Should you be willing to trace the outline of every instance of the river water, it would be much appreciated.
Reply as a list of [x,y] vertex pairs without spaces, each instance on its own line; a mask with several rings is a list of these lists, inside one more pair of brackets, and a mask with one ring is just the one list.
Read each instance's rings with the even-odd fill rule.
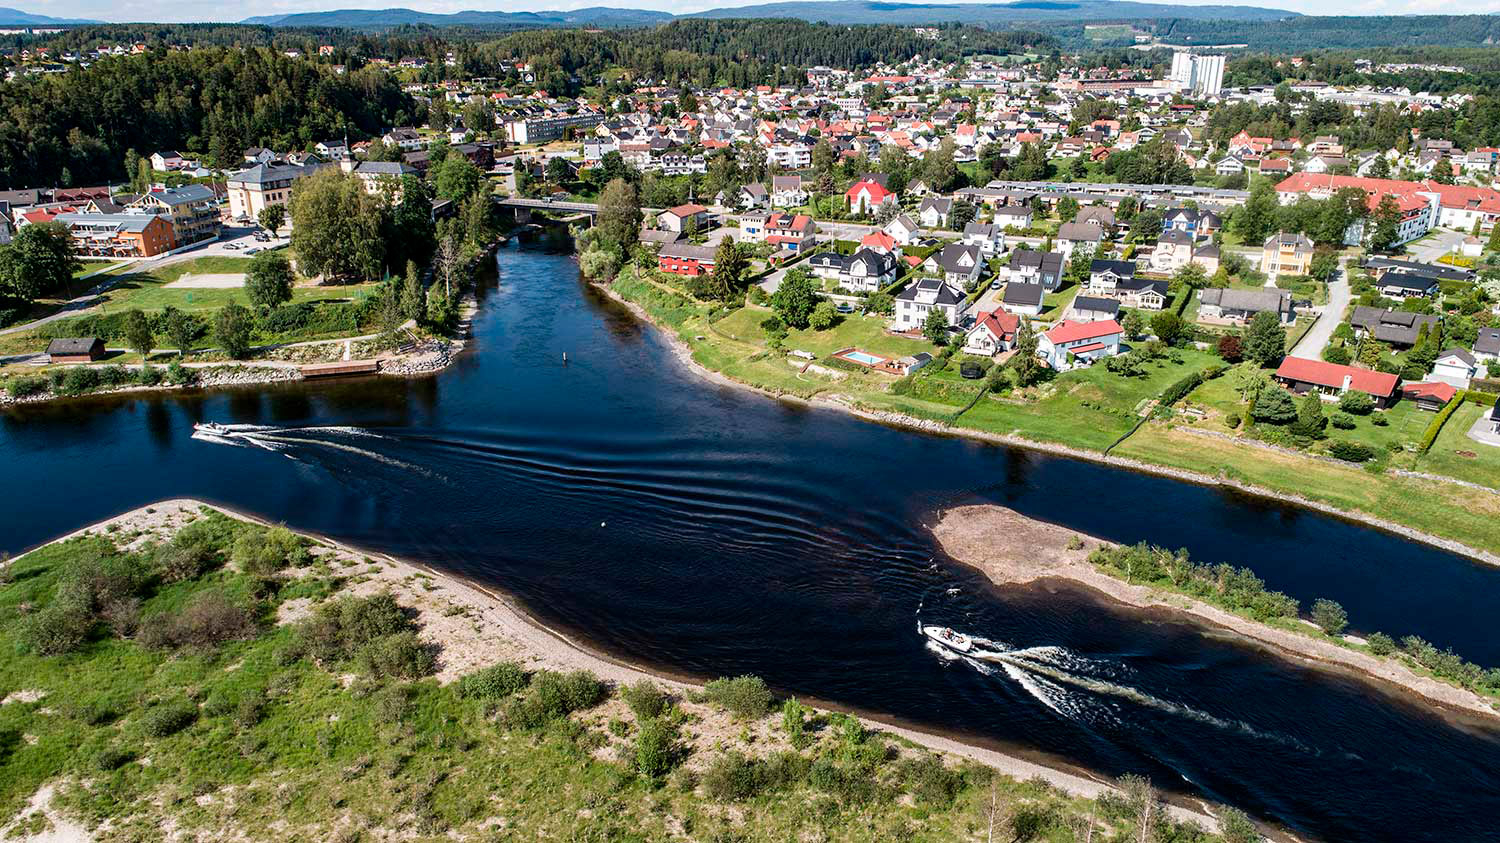
[[[437,378],[280,385],[229,392],[88,400],[16,409],[0,417],[0,466],[8,489],[0,517],[0,547],[14,552],[125,509],[174,495],[206,498],[392,554],[426,561],[508,591],[539,617],[627,660],[698,678],[755,673],[782,690],[1105,775],[1143,772],[1161,787],[1229,803],[1304,834],[1331,840],[1500,840],[1500,730],[1452,721],[1335,672],[1306,669],[1185,624],[1100,602],[1071,587],[997,590],[975,572],[943,560],[922,525],[948,504],[992,501],[1105,538],[1187,547],[1196,559],[1247,565],[1306,604],[1319,595],[1341,600],[1357,628],[1419,634],[1487,665],[1500,662],[1489,609],[1500,595],[1500,571],[1363,527],[1233,494],[1063,458],[902,431],[706,383],[680,366],[656,331],[580,284],[570,257],[511,246],[497,256],[499,284],[486,286],[473,349]],[[996,658],[950,660],[926,648],[914,629],[919,605],[925,619],[992,639]],[[242,425],[243,434],[221,444],[188,438],[195,420]]]

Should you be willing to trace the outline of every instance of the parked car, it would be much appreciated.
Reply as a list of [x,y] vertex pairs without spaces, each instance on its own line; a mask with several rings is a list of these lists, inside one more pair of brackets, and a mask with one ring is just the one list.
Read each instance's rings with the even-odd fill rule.
[[836,312],[843,314],[851,314],[855,312],[855,308],[851,305],[847,303],[838,303],[835,308]]

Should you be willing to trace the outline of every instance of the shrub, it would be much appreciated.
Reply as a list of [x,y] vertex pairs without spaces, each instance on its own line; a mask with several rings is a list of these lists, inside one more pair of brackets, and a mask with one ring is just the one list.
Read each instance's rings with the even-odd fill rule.
[[375,638],[358,649],[358,661],[362,671],[371,676],[393,676],[405,679],[418,679],[432,674],[436,668],[436,657],[432,647],[422,642],[414,631],[409,630]]
[[918,802],[935,807],[950,806],[963,786],[963,775],[946,767],[936,755],[925,754],[918,758],[906,759],[898,766],[904,786],[911,792]]
[[793,747],[801,749],[809,742],[805,731],[804,708],[796,699],[787,699],[783,705],[782,713],[783,727]]
[[257,696],[248,696],[240,700],[236,707],[234,719],[236,724],[243,729],[248,729],[258,724],[264,718],[266,703]]
[[1357,390],[1350,390],[1341,395],[1337,405],[1341,411],[1354,415],[1370,415],[1376,407],[1372,396],[1365,392]]
[[565,716],[569,713],[591,707],[602,701],[605,695],[605,686],[589,671],[580,671],[564,674],[543,670],[532,676],[530,691],[523,697],[513,700],[506,710],[506,720],[513,725],[523,728],[536,728],[553,719]]
[[496,700],[511,696],[527,686],[528,678],[521,666],[513,662],[502,662],[464,676],[459,680],[458,687],[459,694],[464,697],[486,700]]
[[651,779],[658,779],[670,772],[677,754],[674,730],[659,718],[650,718],[641,722],[639,731],[636,737],[634,752],[634,763],[637,773]]
[[1356,426],[1355,418],[1344,411],[1337,411],[1329,415],[1329,424],[1335,428],[1347,430],[1352,429]]
[[761,787],[760,775],[755,762],[739,752],[728,752],[714,759],[703,773],[702,781],[706,794],[711,798],[723,801],[737,801],[751,798],[757,794]]
[[178,360],[174,360],[167,366],[166,377],[167,382],[176,386],[185,386],[196,382],[198,376],[195,370],[185,367]]
[[10,379],[5,386],[10,397],[17,399],[38,395],[46,391],[49,386],[49,382],[46,378],[39,376],[21,376]]
[[83,644],[92,628],[93,620],[87,606],[74,602],[63,602],[56,601],[26,618],[21,629],[21,640],[27,648],[38,655],[45,656],[57,655],[73,651]]
[[94,767],[101,772],[109,772],[117,769],[134,760],[136,756],[131,750],[115,747],[106,747],[94,755]]
[[1340,604],[1332,600],[1320,598],[1314,602],[1311,611],[1311,615],[1314,622],[1329,635],[1340,635],[1347,626],[1347,614]]
[[242,531],[234,544],[230,557],[231,561],[245,572],[263,576],[273,574],[289,564],[299,566],[306,563],[308,556],[303,539],[281,525],[267,530],[253,529]]
[[304,652],[318,662],[327,664],[353,658],[363,646],[380,638],[411,629],[411,622],[402,608],[388,592],[366,597],[346,596],[323,606],[310,618],[305,621],[299,631],[299,641]]
[[1367,641],[1368,646],[1372,654],[1380,656],[1388,655],[1394,652],[1396,648],[1396,642],[1388,635],[1381,632],[1376,632],[1369,635]]
[[1242,421],[1241,416],[1235,413],[1231,413],[1226,416],[1224,420],[1225,425],[1231,429],[1236,429],[1241,425]]
[[1361,443],[1339,440],[1331,443],[1328,450],[1329,454],[1338,459],[1351,462],[1366,462],[1376,455],[1373,449]]
[[182,611],[176,620],[174,636],[179,646],[208,647],[234,640],[246,640],[255,636],[257,629],[253,611],[233,601],[220,591],[206,591],[196,596]]
[[179,732],[188,726],[196,719],[197,709],[192,703],[184,700],[159,704],[148,709],[141,715],[139,722],[142,733],[151,738],[163,738]]
[[772,703],[772,695],[762,679],[754,676],[743,676],[732,679],[722,678],[709,682],[705,688],[705,694],[709,700],[727,710],[737,718],[747,718],[752,719],[762,717],[770,710]]
[[661,716],[666,710],[668,702],[667,696],[651,681],[643,679],[621,689],[621,696],[634,713],[638,720],[645,720]]
[[1389,425],[1389,420],[1384,414],[1376,414],[1371,419],[1372,425],[1384,427]]
[[167,544],[157,546],[152,555],[153,563],[163,581],[169,583],[196,578],[219,564],[221,559],[218,549],[220,538],[208,521],[195,521],[182,528]]

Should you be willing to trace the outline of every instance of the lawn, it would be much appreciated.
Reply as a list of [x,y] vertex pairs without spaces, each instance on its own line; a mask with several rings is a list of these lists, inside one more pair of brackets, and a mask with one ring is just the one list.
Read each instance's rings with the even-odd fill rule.
[[[1477,404],[1466,403],[1453,412],[1429,451],[1417,459],[1415,469],[1428,473],[1444,475],[1494,488],[1500,488],[1500,446],[1487,445],[1469,438],[1467,434],[1472,425],[1490,408]],[[1423,421],[1430,422],[1433,416],[1429,413],[1422,413]]]
[[[885,318],[856,314],[840,315],[833,327],[822,331],[807,329],[792,329],[784,342],[785,349],[809,351],[821,358],[845,348],[854,347],[889,357],[902,357],[922,351],[934,352],[931,342],[894,335],[885,330]],[[712,325],[712,333],[764,349],[765,335],[759,324],[774,315],[771,309],[752,305],[742,308]]]
[[1072,303],[1082,288],[1077,284],[1066,283],[1055,291],[1044,295],[1041,311],[1037,318],[1043,321],[1053,321],[1059,319]]

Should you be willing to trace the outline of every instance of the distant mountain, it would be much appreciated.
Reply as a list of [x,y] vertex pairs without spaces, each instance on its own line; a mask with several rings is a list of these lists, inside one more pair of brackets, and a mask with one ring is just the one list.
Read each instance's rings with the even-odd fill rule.
[[813,0],[809,2],[784,2],[709,10],[685,17],[736,18],[796,18],[809,21],[839,24],[882,24],[919,25],[954,22],[988,25],[1037,22],[1094,21],[1104,20],[1121,21],[1166,18],[1209,20],[1263,21],[1297,17],[1298,13],[1285,10],[1251,6],[1217,5],[1190,5],[1138,2],[1130,0],[1020,0],[1011,3],[931,4],[880,2],[873,0]]
[[33,26],[68,24],[85,24],[98,23],[98,21],[88,20],[53,18],[49,16],[29,13],[12,8],[0,7],[0,27]]
[[469,11],[446,14],[429,13],[402,8],[378,10],[351,9],[253,17],[245,19],[242,23],[267,25],[277,27],[334,27],[356,29],[377,29],[406,25],[454,26],[461,25],[506,28],[647,26],[668,21],[674,17],[670,13],[648,10],[599,7],[592,7],[577,10],[529,12]]

